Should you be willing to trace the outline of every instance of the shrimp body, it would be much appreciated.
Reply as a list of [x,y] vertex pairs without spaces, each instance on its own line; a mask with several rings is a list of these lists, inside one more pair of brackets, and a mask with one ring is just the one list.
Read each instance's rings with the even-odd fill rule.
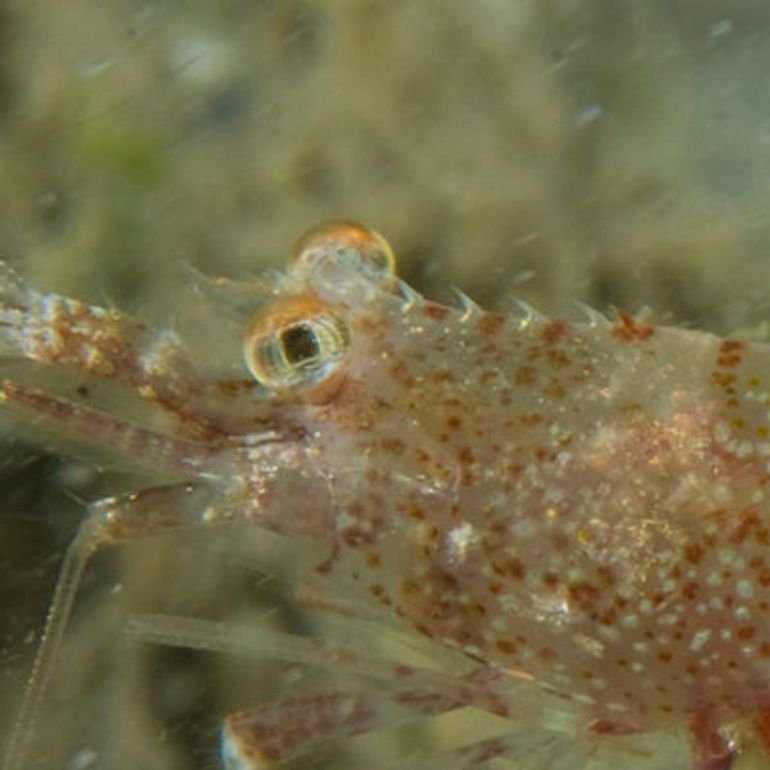
[[585,705],[588,723],[609,731],[655,729],[679,721],[718,729],[753,714],[760,725],[768,705],[767,675],[770,655],[770,505],[764,495],[769,466],[770,350],[694,332],[640,325],[623,315],[617,323],[570,324],[537,317],[512,318],[418,302],[406,308],[398,299],[384,293],[349,311],[354,347],[343,385],[328,404],[301,408],[330,491],[329,519],[321,525],[340,555],[352,550],[364,557],[352,576],[366,585],[374,599],[406,618],[419,631],[499,667],[522,670],[547,688]]
[[[551,320],[528,310],[513,317],[483,311],[468,301],[454,309],[425,300],[397,282],[378,235],[350,224],[314,231],[287,272],[245,287],[224,287],[244,305],[245,363],[253,385],[209,382],[167,336],[151,340],[123,317],[98,317],[97,310],[76,303],[43,321],[33,292],[17,289],[0,314],[0,336],[11,350],[49,365],[72,365],[136,391],[174,422],[163,435],[115,428],[102,413],[5,380],[2,391],[6,405],[41,415],[97,443],[140,455],[152,450],[153,462],[186,478],[184,493],[141,509],[104,505],[91,516],[93,545],[175,525],[244,519],[288,535],[317,538],[329,556],[314,569],[320,585],[352,584],[374,605],[420,634],[464,653],[489,675],[484,702],[498,715],[517,717],[502,695],[515,680],[547,693],[568,710],[585,735],[640,733],[679,726],[691,732],[694,768],[725,768],[744,745],[763,746],[770,740],[770,502],[764,492],[770,474],[770,348],[672,328],[647,326],[621,313],[615,323],[593,313],[582,324]],[[283,756],[260,732],[259,764],[234,720],[229,747],[230,767],[266,767]],[[334,709],[340,705],[326,699],[273,713],[286,724],[313,709]],[[501,743],[458,766],[484,768],[491,756],[509,756]]]

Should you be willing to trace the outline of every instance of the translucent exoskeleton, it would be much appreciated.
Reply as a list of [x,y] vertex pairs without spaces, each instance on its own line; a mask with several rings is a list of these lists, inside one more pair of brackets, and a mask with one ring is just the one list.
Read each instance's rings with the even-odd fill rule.
[[197,278],[198,288],[238,318],[243,354],[241,378],[225,381],[207,377],[174,332],[153,329],[122,313],[31,290],[5,268],[0,289],[0,348],[4,355],[33,360],[48,370],[77,371],[118,386],[164,417],[144,424],[16,379],[0,382],[3,407],[156,467],[164,484],[93,503],[65,557],[44,632],[5,757],[4,770],[26,770],[28,751],[85,564],[99,546],[182,527],[224,527],[240,522],[320,545],[325,556],[313,565],[304,600],[405,632],[438,649],[451,648],[467,665],[461,673],[365,655],[342,644],[321,643],[205,619],[137,615],[131,629],[146,640],[318,665],[361,674],[370,686],[299,695],[228,716],[222,729],[222,761],[228,770],[263,770],[312,753],[329,742],[472,709],[496,715],[506,727],[493,737],[370,765],[395,770],[518,768],[672,767],[671,738],[688,755],[681,768],[726,770],[737,757],[762,756],[770,746],[770,508],[765,491],[770,474],[770,348],[679,329],[649,326],[621,313],[614,321],[589,311],[581,323],[548,319],[527,308],[514,316],[485,312],[464,296],[456,309],[425,300],[397,278],[392,250],[380,234],[351,223],[331,223],[302,238],[287,269],[249,283]]

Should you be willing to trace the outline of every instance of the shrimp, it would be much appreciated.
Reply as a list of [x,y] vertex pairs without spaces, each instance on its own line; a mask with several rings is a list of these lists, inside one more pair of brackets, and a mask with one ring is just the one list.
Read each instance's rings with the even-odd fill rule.
[[266,770],[331,742],[472,707],[505,720],[501,735],[384,766],[412,770],[434,768],[583,767],[605,747],[677,730],[686,737],[692,770],[726,770],[739,755],[770,753],[770,497],[770,348],[694,331],[648,325],[621,312],[613,320],[590,310],[577,322],[550,319],[525,306],[514,316],[484,311],[462,294],[457,308],[426,300],[397,277],[392,249],[381,235],[357,223],[323,224],[302,238],[287,269],[248,283],[196,278],[209,297],[235,314],[243,337],[242,376],[231,381],[211,379],[194,363],[177,334],[153,329],[123,313],[31,290],[5,267],[0,298],[0,346],[4,354],[111,382],[164,418],[144,425],[90,404],[6,378],[0,384],[2,406],[87,442],[151,464],[165,480],[156,487],[93,502],[66,555],[3,768],[22,770],[85,563],[98,547],[176,528],[228,526],[239,522],[322,545],[324,557],[311,567],[315,601],[331,611],[367,614],[460,656],[468,665],[461,674],[370,657],[340,645],[264,635],[259,641],[233,624],[191,619],[138,616],[131,621],[143,635],[158,642],[261,654],[361,673],[374,683],[369,689],[312,693],[231,714],[222,727],[222,759],[228,770]]

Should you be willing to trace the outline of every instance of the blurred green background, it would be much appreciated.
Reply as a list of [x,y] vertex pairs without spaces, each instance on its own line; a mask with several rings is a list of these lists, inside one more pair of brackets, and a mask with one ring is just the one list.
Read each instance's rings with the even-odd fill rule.
[[[0,0],[0,253],[38,287],[143,313],[160,326],[173,324],[185,283],[182,264],[237,278],[282,265],[298,235],[323,218],[354,218],[379,229],[394,243],[403,277],[425,293],[445,300],[453,284],[483,304],[505,310],[516,296],[551,314],[576,316],[573,300],[635,312],[649,307],[657,320],[724,333],[757,325],[769,316],[770,144],[770,10],[765,0],[288,0],[65,0]],[[7,437],[0,473],[5,506],[0,526],[0,738],[8,729],[59,557],[80,516],[79,501],[110,489],[111,478],[28,447],[21,432]],[[83,747],[99,746],[99,700],[77,700],[77,693],[96,691],[105,674],[75,667],[57,702],[81,717],[52,719],[61,734],[40,767],[105,768],[209,768],[218,714],[244,702],[202,682],[198,659],[188,665],[178,655],[141,670],[183,670],[188,689],[158,749],[158,730],[131,727],[132,683],[115,684],[125,708],[104,729],[146,736],[150,749],[133,736],[109,753],[82,754]],[[182,554],[173,570],[194,573],[204,541],[189,548],[160,543],[124,550],[122,568],[98,560],[84,585],[85,602],[126,573],[135,575],[133,609],[169,583],[164,548]],[[100,637],[98,623],[73,631],[85,659]],[[195,588],[203,606],[220,601],[223,577]],[[259,600],[299,624],[281,594]]]

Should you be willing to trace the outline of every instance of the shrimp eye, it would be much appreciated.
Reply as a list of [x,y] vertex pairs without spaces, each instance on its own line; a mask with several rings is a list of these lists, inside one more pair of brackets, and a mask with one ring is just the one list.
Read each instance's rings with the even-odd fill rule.
[[396,262],[392,248],[382,235],[361,225],[349,222],[327,222],[314,228],[304,235],[296,244],[291,268],[294,275],[303,278],[318,268],[324,261],[329,260],[355,270],[368,280],[385,288],[389,288],[395,284]]
[[340,366],[350,347],[350,336],[347,324],[328,304],[315,296],[307,295],[280,299],[253,319],[244,343],[244,356],[247,367],[256,380],[269,389],[284,395],[297,394],[307,400],[317,400],[330,393],[330,385],[339,380]]

